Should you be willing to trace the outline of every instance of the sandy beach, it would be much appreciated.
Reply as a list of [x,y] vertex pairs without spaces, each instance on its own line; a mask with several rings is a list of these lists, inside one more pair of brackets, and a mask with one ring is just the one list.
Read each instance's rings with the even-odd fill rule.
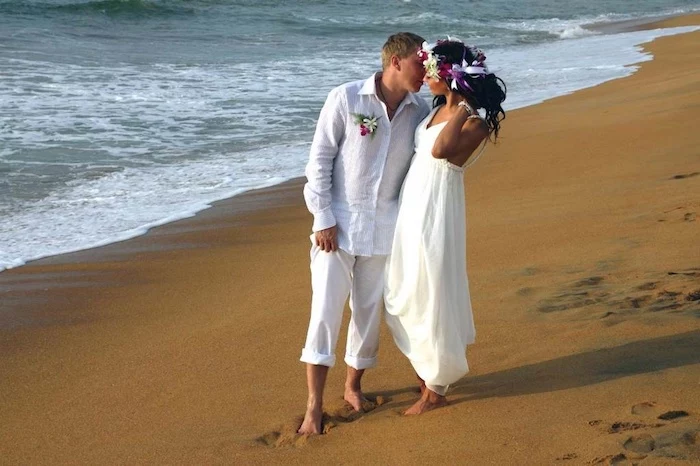
[[[508,113],[499,142],[466,173],[468,216],[468,267],[478,341],[467,350],[471,371],[448,393],[449,406],[414,418],[400,414],[417,399],[413,372],[383,326],[379,366],[366,374],[363,387],[382,404],[362,415],[350,414],[341,399],[345,369],[341,363],[330,371],[326,392],[327,434],[308,438],[294,434],[306,402],[304,366],[298,361],[308,322],[310,295],[308,253],[311,218],[303,203],[302,179],[235,197],[190,218],[152,229],[147,235],[104,247],[40,260],[0,275],[0,464],[316,464],[563,464],[700,464],[700,141],[700,31],[659,39],[643,47],[655,56],[631,76]],[[700,15],[688,15],[643,26],[649,28],[700,24]],[[344,324],[338,351],[344,349]]]

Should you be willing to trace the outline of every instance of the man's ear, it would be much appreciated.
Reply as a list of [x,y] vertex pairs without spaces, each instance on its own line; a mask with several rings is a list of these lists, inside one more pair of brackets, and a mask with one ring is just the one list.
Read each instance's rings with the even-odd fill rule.
[[391,58],[391,66],[397,69],[397,71],[400,71],[401,70],[400,59],[398,56],[394,55],[392,55]]

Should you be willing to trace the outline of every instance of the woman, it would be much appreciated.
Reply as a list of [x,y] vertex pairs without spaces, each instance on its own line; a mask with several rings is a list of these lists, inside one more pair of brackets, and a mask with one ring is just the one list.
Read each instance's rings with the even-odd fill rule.
[[[433,48],[424,43],[421,52],[426,73],[425,80],[434,96],[434,109],[417,128],[415,134],[415,153],[401,192],[399,213],[391,254],[387,262],[385,298],[387,320],[397,346],[409,359],[421,383],[421,398],[404,414],[418,414],[447,404],[445,394],[448,386],[468,372],[465,350],[467,345],[473,343],[475,334],[471,308],[466,267],[466,223],[463,173],[466,163],[481,144],[497,138],[501,120],[506,116],[500,104],[505,100],[505,84],[485,67],[483,52],[458,41],[439,41]],[[484,116],[479,116],[478,109],[483,109]]]

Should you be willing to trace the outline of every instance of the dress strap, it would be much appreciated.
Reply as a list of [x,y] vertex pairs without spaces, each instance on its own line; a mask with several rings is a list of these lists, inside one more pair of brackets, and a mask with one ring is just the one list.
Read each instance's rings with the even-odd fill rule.
[[425,118],[421,124],[421,125],[427,129],[429,124],[432,123],[434,117],[438,110],[439,110],[440,106],[436,107],[435,106]]

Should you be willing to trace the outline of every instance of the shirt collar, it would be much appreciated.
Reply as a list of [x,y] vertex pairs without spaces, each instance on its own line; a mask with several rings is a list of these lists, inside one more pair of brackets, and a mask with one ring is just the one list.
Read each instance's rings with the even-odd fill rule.
[[376,88],[375,84],[377,77],[380,73],[375,73],[367,79],[366,79],[364,83],[358,92],[358,95],[376,95]]
[[[381,74],[381,72],[377,72],[367,79],[362,86],[358,92],[358,95],[373,95],[378,98],[376,91],[376,80]],[[409,91],[406,96],[402,102],[411,103],[415,105],[419,105],[418,98],[416,94]]]

